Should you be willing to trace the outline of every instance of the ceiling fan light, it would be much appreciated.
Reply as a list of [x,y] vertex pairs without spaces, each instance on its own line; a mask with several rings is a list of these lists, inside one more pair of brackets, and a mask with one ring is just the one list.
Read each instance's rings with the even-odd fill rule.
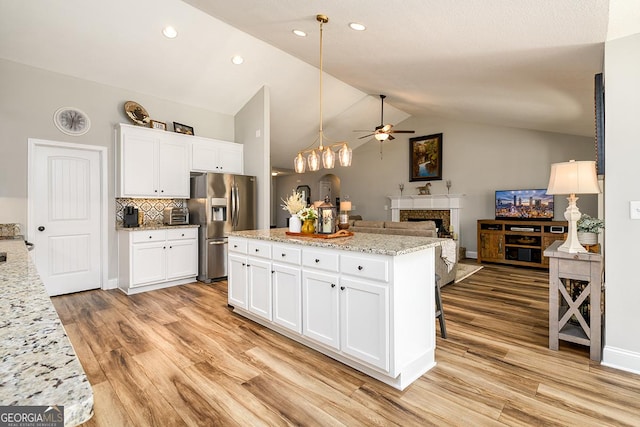
[[326,147],[323,152],[322,155],[322,159],[323,167],[326,169],[330,169],[334,168],[335,164],[335,154],[331,148],[330,147]]
[[389,138],[389,134],[384,132],[379,132],[381,133],[376,133],[374,137],[375,137],[376,140],[380,141],[384,141],[388,139]]
[[301,153],[297,153],[299,154],[294,158],[294,169],[296,173],[303,173],[305,172],[306,164],[305,160]]
[[319,157],[315,150],[312,150],[307,159],[308,160],[309,170],[314,172],[319,170],[320,164]]
[[339,151],[338,153],[339,161],[341,166],[346,167],[351,166],[352,156],[352,149],[348,147],[349,146],[345,143]]

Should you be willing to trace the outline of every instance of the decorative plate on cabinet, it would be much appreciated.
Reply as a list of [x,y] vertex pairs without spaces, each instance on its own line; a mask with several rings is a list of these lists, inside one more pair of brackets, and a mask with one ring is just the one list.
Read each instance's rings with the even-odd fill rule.
[[124,104],[124,108],[127,115],[133,122],[140,125],[146,126],[150,123],[150,118],[148,112],[139,104],[133,101],[128,101]]
[[53,119],[54,123],[59,130],[67,135],[78,136],[85,134],[89,131],[91,124],[90,120],[87,114],[77,108],[71,107],[60,107],[54,114]]

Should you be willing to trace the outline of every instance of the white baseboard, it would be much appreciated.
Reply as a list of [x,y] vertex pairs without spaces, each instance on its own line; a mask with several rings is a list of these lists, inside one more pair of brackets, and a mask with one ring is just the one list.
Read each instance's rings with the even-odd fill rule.
[[116,278],[112,279],[109,279],[105,287],[103,287],[103,290],[106,290],[117,289],[118,283],[118,279]]
[[477,251],[467,251],[466,253],[466,257],[468,258],[477,259]]
[[605,345],[603,352],[603,359],[601,364],[605,366],[633,373],[640,374],[640,353],[630,351]]

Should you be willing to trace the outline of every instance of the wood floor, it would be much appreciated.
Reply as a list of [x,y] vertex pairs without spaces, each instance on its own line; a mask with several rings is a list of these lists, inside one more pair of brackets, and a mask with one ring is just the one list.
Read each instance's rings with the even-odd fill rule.
[[92,385],[95,399],[95,415],[86,425],[106,426],[249,425],[400,425],[404,426],[453,425],[582,425],[640,425],[640,376],[603,367],[589,360],[587,348],[562,344],[559,351],[548,350],[547,272],[489,265],[460,283],[443,288],[442,295],[449,337],[444,341],[437,331],[437,366],[402,392],[394,389],[232,313],[226,306],[226,282],[209,285],[198,283],[127,297],[119,291],[93,291],[52,298]]

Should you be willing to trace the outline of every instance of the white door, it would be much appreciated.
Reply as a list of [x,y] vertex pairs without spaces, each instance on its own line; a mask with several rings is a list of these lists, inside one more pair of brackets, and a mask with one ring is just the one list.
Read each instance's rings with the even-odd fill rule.
[[102,286],[102,238],[101,233],[102,211],[102,160],[100,151],[75,148],[72,144],[48,145],[46,141],[30,141],[30,184],[29,199],[30,237],[35,245],[34,255],[36,267],[49,295],[57,295],[98,288]]

